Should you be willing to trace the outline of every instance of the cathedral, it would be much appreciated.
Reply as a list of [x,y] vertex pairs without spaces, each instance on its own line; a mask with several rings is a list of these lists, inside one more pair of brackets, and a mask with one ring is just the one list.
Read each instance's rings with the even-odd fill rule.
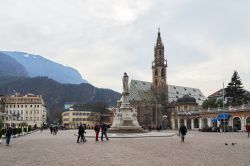
[[195,98],[198,105],[201,105],[205,98],[203,94],[200,90],[196,88],[184,87],[182,86],[168,85],[167,80],[167,61],[165,58],[164,50],[164,46],[161,37],[160,31],[158,31],[157,39],[154,48],[154,59],[152,63],[152,82],[148,82],[139,80],[131,80],[130,84],[129,93],[130,93],[129,98],[132,107],[134,107],[137,111],[137,115],[138,121],[141,126],[150,126],[155,129],[157,126],[162,125],[166,128],[167,127],[171,128],[171,124],[170,121],[172,109],[174,108],[173,105],[178,99],[186,95]]

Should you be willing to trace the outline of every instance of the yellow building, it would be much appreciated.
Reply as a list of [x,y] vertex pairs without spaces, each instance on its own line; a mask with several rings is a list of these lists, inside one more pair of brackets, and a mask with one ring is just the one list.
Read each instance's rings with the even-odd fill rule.
[[107,110],[89,105],[84,105],[80,104],[82,105],[75,105],[65,110],[62,114],[62,123],[64,127],[68,129],[72,129],[76,128],[81,124],[86,125],[87,130],[88,129],[92,129],[95,125],[96,123],[103,122],[108,123],[110,122],[109,118],[111,115]]

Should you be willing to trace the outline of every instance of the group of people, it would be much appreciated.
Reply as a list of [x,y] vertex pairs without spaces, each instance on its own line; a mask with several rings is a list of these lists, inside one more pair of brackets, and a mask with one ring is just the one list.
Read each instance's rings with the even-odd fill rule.
[[51,134],[56,135],[59,129],[60,128],[56,125],[50,125],[50,130]]
[[[107,135],[107,133],[108,125],[104,123],[101,124],[101,125],[97,123],[94,128],[96,139],[97,142],[99,138],[99,134],[101,130],[101,141],[105,140],[104,139],[104,136],[108,142],[109,139]],[[82,124],[81,124],[78,129],[78,132],[77,143],[80,143],[80,141],[82,142],[86,142],[86,139],[84,135],[86,133],[85,128]]]

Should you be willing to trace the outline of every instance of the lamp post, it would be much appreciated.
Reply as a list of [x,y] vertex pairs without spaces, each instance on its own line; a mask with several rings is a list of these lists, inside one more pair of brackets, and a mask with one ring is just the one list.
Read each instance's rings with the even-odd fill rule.
[[157,120],[157,111],[158,113],[157,106],[157,99],[155,100],[156,104],[156,108],[155,106],[156,112],[156,129],[158,125]]
[[169,116],[166,115],[161,116],[164,118],[165,124],[165,129],[167,129],[167,117]]

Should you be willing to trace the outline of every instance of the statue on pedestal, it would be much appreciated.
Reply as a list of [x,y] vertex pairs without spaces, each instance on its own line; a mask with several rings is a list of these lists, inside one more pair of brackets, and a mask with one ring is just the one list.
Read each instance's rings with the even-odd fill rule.
[[128,76],[126,72],[125,71],[123,78],[123,92],[128,92]]
[[129,79],[127,73],[125,72],[122,79],[123,85],[122,99],[120,108],[117,109],[120,111],[115,111],[118,113],[116,113],[114,118],[113,123],[109,131],[112,132],[132,133],[143,132],[143,130],[138,123],[137,118],[137,114],[134,108],[131,107],[129,101],[129,90],[128,83]]

